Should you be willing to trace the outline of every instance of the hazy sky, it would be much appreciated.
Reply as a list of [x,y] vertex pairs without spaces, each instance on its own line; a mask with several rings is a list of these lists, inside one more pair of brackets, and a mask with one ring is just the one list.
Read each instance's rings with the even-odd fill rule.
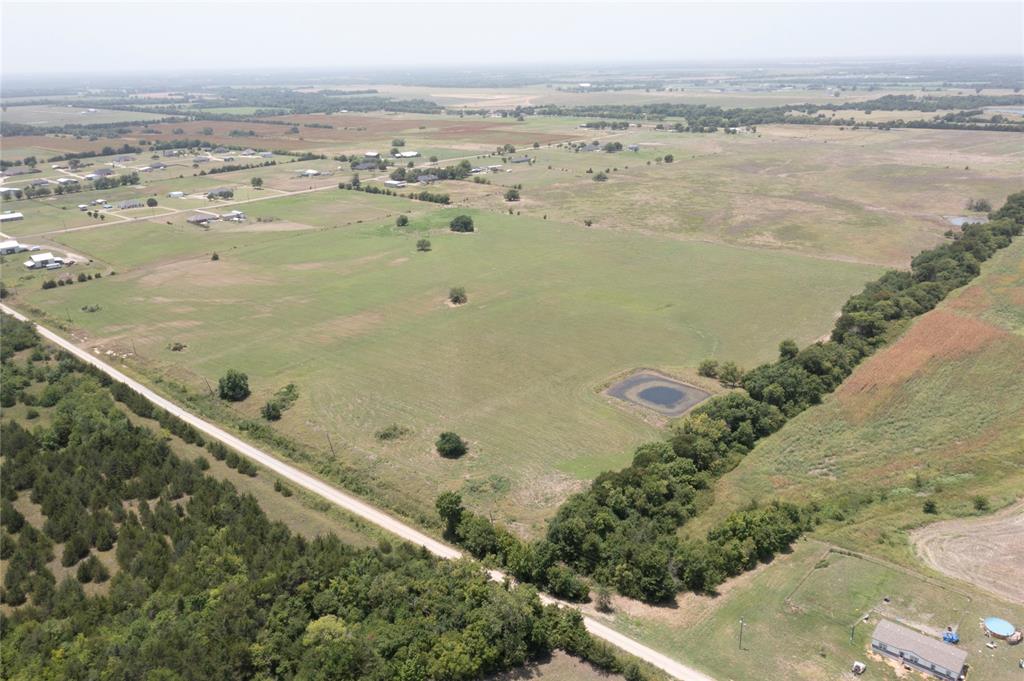
[[1024,3],[1019,2],[615,3],[502,3],[479,0],[469,3],[395,2],[357,3],[241,2],[18,2],[2,0],[2,69],[5,74],[134,71],[176,71],[277,68],[346,69],[400,66],[588,63],[906,56],[1020,55],[1024,50]]

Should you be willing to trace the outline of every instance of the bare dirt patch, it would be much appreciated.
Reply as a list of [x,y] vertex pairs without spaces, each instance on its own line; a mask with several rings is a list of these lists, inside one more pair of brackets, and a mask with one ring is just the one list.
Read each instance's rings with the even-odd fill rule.
[[266,222],[249,222],[241,223],[217,230],[223,232],[270,232],[314,230],[319,228],[314,226],[302,223],[286,221],[268,221]]
[[924,369],[933,360],[951,360],[971,354],[1010,334],[984,321],[964,316],[945,309],[936,309],[923,316],[894,344],[877,353],[861,365],[836,391],[837,400],[847,414],[859,421],[868,417],[876,407],[887,403],[893,392]]
[[934,523],[912,532],[911,539],[919,556],[924,562],[940,572],[972,584],[1013,602],[1024,604],[1024,501],[988,517],[951,520]]

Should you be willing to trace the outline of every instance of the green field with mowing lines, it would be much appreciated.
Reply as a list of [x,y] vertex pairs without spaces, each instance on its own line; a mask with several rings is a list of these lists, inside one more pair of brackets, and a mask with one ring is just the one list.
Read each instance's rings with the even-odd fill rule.
[[[301,398],[276,427],[318,450],[326,449],[325,432],[345,451],[340,458],[380,484],[384,496],[429,514],[434,496],[442,489],[462,488],[470,503],[532,532],[566,495],[603,470],[620,467],[636,444],[658,436],[655,428],[598,394],[614,374],[639,366],[686,370],[708,354],[733,358],[749,365],[773,355],[777,339],[790,334],[807,343],[827,328],[845,297],[879,272],[876,268],[760,251],[579,228],[541,220],[474,212],[479,231],[465,236],[448,232],[447,223],[457,211],[406,200],[337,190],[241,205],[252,212],[278,213],[275,202],[286,201],[295,218],[321,223],[367,203],[415,211],[409,228],[398,230],[391,220],[320,231],[230,232],[144,223],[73,232],[60,237],[70,247],[114,266],[118,277],[42,292],[27,282],[20,287],[24,301],[83,330],[89,346],[122,350],[134,346],[147,373],[181,381],[198,394],[230,366],[248,372],[255,394],[237,409],[252,419],[272,392],[292,381],[300,387]],[[470,455],[456,462],[439,459],[431,449],[438,431],[453,428],[472,442]],[[409,439],[383,446],[373,433],[392,422],[414,429]],[[466,286],[470,303],[454,310],[444,303],[449,287]],[[415,240],[425,234],[434,242],[431,253],[416,253]],[[188,345],[183,353],[166,349],[171,341]],[[87,305],[100,305],[99,313],[80,312]]]

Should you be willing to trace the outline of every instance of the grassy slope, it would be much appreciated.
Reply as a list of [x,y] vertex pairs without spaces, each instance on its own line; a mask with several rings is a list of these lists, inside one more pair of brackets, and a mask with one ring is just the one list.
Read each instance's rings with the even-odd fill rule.
[[995,507],[1006,505],[1024,490],[1024,388],[1024,317],[1021,292],[1024,281],[1024,240],[1019,240],[984,266],[982,277],[954,294],[937,309],[918,319],[898,340],[866,361],[822,406],[806,411],[761,445],[721,482],[707,524],[754,499],[777,497],[799,500],[869,492],[884,493],[885,498],[865,508],[848,522],[822,530],[832,540],[908,563],[915,562],[904,531],[935,518],[922,514],[922,498],[934,498],[943,517],[973,514],[972,497],[978,493],[990,497]]
[[[772,355],[778,337],[792,335],[807,343],[829,325],[842,300],[878,271],[873,268],[728,247],[572,227],[542,220],[478,213],[479,232],[456,236],[445,229],[453,210],[413,217],[411,230],[397,232],[390,223],[305,232],[247,233],[190,232],[177,226],[136,225],[78,232],[65,237],[78,250],[134,268],[100,280],[43,292],[26,282],[19,296],[57,318],[67,316],[89,336],[88,344],[137,351],[151,371],[185,382],[193,391],[206,393],[203,375],[212,381],[231,366],[249,372],[255,395],[238,409],[255,418],[263,400],[287,382],[298,383],[303,396],[277,427],[325,450],[324,430],[346,451],[343,458],[385,482],[395,496],[415,499],[428,513],[438,490],[466,485],[471,504],[529,524],[546,515],[565,494],[601,471],[622,466],[634,445],[657,434],[639,418],[609,404],[597,391],[610,376],[635,366],[689,367],[713,353],[750,364]],[[472,442],[472,454],[459,462],[438,460],[431,447],[439,429],[453,428]],[[382,448],[372,433],[393,421],[415,428],[413,438]],[[452,285],[467,286],[470,303],[452,310],[443,301]],[[435,246],[430,254],[415,253],[415,239],[429,232]],[[186,352],[169,352],[171,340],[188,344]],[[103,309],[91,314],[79,310],[95,303]],[[210,263],[209,251],[218,249],[222,260]],[[400,200],[418,211],[424,205]]]

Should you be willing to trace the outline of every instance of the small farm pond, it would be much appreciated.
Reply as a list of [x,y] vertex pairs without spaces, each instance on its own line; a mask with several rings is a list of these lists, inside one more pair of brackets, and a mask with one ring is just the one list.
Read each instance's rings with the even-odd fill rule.
[[674,417],[681,415],[710,396],[708,392],[652,371],[638,371],[608,388],[606,394],[623,401],[644,407],[665,416]]

